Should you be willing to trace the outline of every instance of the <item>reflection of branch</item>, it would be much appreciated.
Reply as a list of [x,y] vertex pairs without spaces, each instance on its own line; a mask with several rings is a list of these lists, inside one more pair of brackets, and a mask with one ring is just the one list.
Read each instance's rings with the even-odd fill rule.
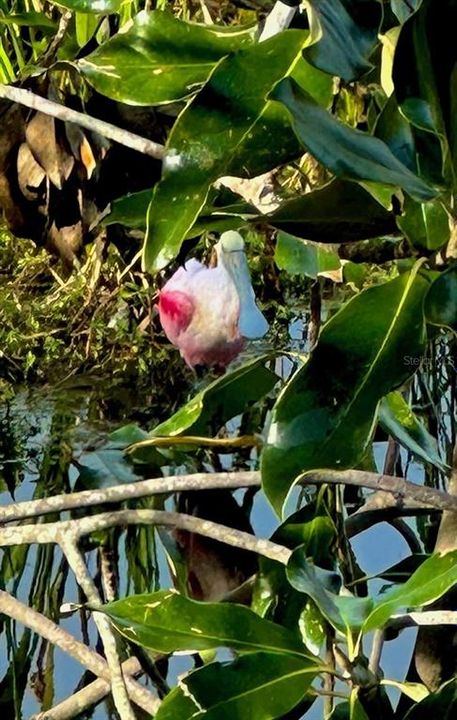
[[124,510],[85,517],[78,519],[51,523],[24,525],[0,528],[0,546],[7,546],[36,543],[41,544],[53,543],[64,544],[66,536],[76,540],[88,534],[121,525],[140,524],[167,526],[199,534],[238,548],[259,554],[284,564],[288,562],[291,553],[289,549],[265,539],[259,539],[248,533],[207,520],[181,513],[142,509],[140,510]]
[[0,83],[0,97],[41,112],[65,122],[70,122],[95,132],[120,144],[157,159],[162,159],[164,155],[164,147],[156,142],[115,126],[110,123],[77,111],[42,97],[28,90],[6,85]]
[[[70,656],[98,677],[109,683],[111,679],[110,672],[106,662],[99,654],[89,648],[66,631],[37,611],[28,607],[4,591],[0,589],[0,613],[12,618],[41,636]],[[159,701],[147,689],[142,687],[129,677],[126,682],[132,700],[148,713],[155,712]]]

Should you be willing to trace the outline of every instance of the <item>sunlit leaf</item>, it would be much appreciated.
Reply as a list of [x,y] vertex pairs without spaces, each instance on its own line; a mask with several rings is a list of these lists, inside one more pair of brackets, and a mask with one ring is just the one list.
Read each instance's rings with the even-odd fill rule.
[[155,427],[151,435],[156,436],[179,435],[185,431],[189,434],[204,434],[210,431],[212,425],[222,426],[226,421],[242,412],[250,404],[259,400],[271,391],[279,379],[275,373],[265,367],[265,358],[259,357],[228,373],[214,381],[196,395],[170,418]]
[[229,663],[213,663],[186,676],[180,683],[163,701],[156,716],[156,720],[190,720],[190,718],[203,718],[209,720],[270,720],[281,717],[299,703],[305,695],[319,668],[315,661],[283,654],[275,654],[263,652],[256,652],[241,657]]
[[400,187],[413,197],[421,201],[431,200],[438,192],[413,173],[397,159],[386,144],[377,138],[359,130],[349,127],[338,120],[314,101],[312,97],[291,78],[286,78],[276,85],[271,97],[285,105],[291,114],[294,131],[305,149],[336,175],[354,180],[363,180]]
[[194,93],[207,79],[217,62],[227,54],[254,43],[256,31],[256,26],[211,26],[185,22],[166,12],[156,10],[151,12],[142,11],[135,18],[132,25],[124,32],[118,33],[86,57],[78,61],[78,67],[97,91],[111,98],[125,103],[148,106],[182,99]]
[[365,454],[373,432],[378,402],[386,394],[403,383],[416,369],[404,357],[422,357],[425,344],[425,326],[422,307],[429,283],[427,278],[417,274],[417,266],[413,271],[387,283],[366,289],[345,304],[323,328],[317,346],[307,363],[291,379],[280,395],[273,410],[271,425],[261,459],[263,489],[274,507],[279,513],[297,476],[302,472],[320,468],[342,469],[355,466]]
[[423,424],[416,416],[400,392],[392,392],[382,399],[379,408],[379,420],[386,432],[399,441],[403,446],[417,457],[433,465],[442,471],[446,471],[447,467],[440,457],[436,439],[431,435]]
[[297,157],[300,153],[299,143],[291,132],[287,112],[277,104],[267,100],[267,96],[277,80],[294,72],[309,92],[319,100],[331,93],[331,79],[306,63],[300,56],[308,35],[305,31],[287,30],[271,39],[231,55],[221,61],[203,88],[178,118],[168,139],[162,177],[155,189],[149,212],[148,232],[144,248],[143,266],[150,272],[162,269],[177,255],[184,239],[204,207],[211,184],[224,175],[248,177],[258,175]]
[[247,607],[230,603],[217,603],[197,602],[171,591],[161,591],[150,594],[133,596],[95,608],[107,614],[119,632],[133,642],[162,653],[189,652],[222,647],[228,647],[241,652],[263,651],[274,652],[284,652],[299,656],[306,655],[306,650],[295,634],[282,627],[261,618]]
[[403,585],[397,586],[378,597],[375,601],[373,609],[365,621],[363,627],[365,632],[384,626],[392,615],[400,610],[424,606],[439,598],[457,583],[457,550],[444,554],[433,554],[426,560],[420,566]]
[[439,720],[453,720],[457,711],[457,679],[454,678],[443,685],[435,692],[431,693],[424,699],[409,710],[404,717],[404,720],[431,720],[435,718],[439,718]]
[[420,683],[408,682],[400,682],[388,679],[382,679],[381,682],[382,685],[394,687],[400,690],[404,694],[416,702],[419,702],[428,696],[429,692],[425,685]]

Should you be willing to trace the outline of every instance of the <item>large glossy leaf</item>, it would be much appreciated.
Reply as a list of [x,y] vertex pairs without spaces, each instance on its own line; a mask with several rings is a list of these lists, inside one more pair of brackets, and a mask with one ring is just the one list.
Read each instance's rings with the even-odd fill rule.
[[341,77],[348,82],[358,78],[372,67],[368,59],[376,43],[379,26],[382,18],[382,6],[377,0],[309,0],[306,4],[311,30],[310,46],[305,50],[305,55],[309,62],[329,74]]
[[208,82],[180,116],[175,124],[168,140],[162,178],[156,187],[149,213],[149,228],[144,250],[143,265],[149,272],[161,269],[176,256],[184,239],[204,206],[211,184],[221,176],[230,175],[246,177],[258,175],[300,155],[299,144],[291,131],[287,114],[281,106],[266,99],[272,87],[280,78],[294,72],[309,92],[320,102],[331,96],[330,78],[306,63],[300,56],[308,35],[304,31],[286,30],[275,37],[223,59],[215,69]]
[[153,105],[179,100],[195,93],[207,79],[217,62],[227,54],[254,43],[256,26],[204,26],[179,20],[169,13],[157,10],[150,12],[139,12],[129,30],[117,34],[92,53],[78,62],[78,67],[97,91],[115,100],[136,105]]
[[437,201],[425,203],[420,203],[415,201],[408,197],[405,202],[402,215],[398,217],[397,221],[398,225],[413,246],[431,251],[436,250],[445,245],[449,241],[450,235],[450,227],[448,213],[442,204]]
[[395,157],[387,145],[379,139],[359,130],[346,126],[315,102],[312,97],[291,78],[286,78],[276,85],[271,97],[285,105],[291,114],[294,131],[305,149],[336,175],[354,180],[375,182],[400,187],[417,200],[422,201],[430,200],[437,195],[437,191],[413,173]]
[[373,238],[396,232],[395,217],[384,208],[365,190],[356,183],[339,179],[335,179],[324,187],[285,202],[275,211],[266,216],[267,221],[274,227],[301,238],[324,243],[342,243]]
[[[447,467],[440,457],[436,439],[429,433],[423,424],[414,413],[400,392],[391,392],[380,402],[378,419],[386,432],[396,439],[415,456],[433,465],[442,471],[446,471]],[[416,358],[409,358],[412,362]]]
[[403,585],[397,586],[377,598],[371,612],[364,623],[363,628],[365,632],[384,626],[392,615],[400,610],[427,605],[439,598],[457,583],[457,550],[444,554],[434,554],[424,561],[420,566]]
[[435,718],[439,718],[439,720],[453,720],[457,712],[457,679],[454,678],[445,684],[435,692],[431,693],[419,703],[413,706],[404,716],[404,720],[431,720]]
[[306,655],[306,650],[295,634],[282,627],[261,618],[245,606],[228,603],[214,603],[198,602],[185,597],[173,591],[160,591],[155,593],[133,596],[95,608],[107,614],[119,632],[133,642],[147,648],[163,653],[190,652],[223,647],[228,647],[241,652],[263,651],[274,652],[284,652],[299,656]]
[[163,701],[156,716],[156,720],[190,720],[190,718],[201,718],[207,720],[270,720],[281,717],[299,703],[306,693],[319,668],[316,662],[308,658],[299,658],[288,655],[257,652],[241,657],[230,663],[213,663],[186,676],[180,683]]
[[355,466],[365,453],[372,435],[378,403],[382,397],[403,383],[415,370],[404,358],[422,356],[425,343],[425,326],[422,307],[429,283],[425,276],[417,275],[417,266],[413,271],[387,283],[367,289],[348,302],[323,328],[318,344],[307,363],[294,375],[280,395],[273,410],[271,425],[261,459],[261,466],[263,487],[274,508],[279,512],[297,476],[302,472],[320,468],[342,469]]
[[265,358],[257,358],[228,373],[214,381],[196,395],[170,418],[166,420],[155,428],[151,434],[155,436],[170,436],[182,434],[185,430],[189,434],[199,435],[207,433],[215,425],[220,428],[226,421],[242,412],[249,404],[257,401],[270,392],[278,381],[280,377],[264,366]]
[[425,303],[425,309],[427,321],[431,324],[450,328],[457,332],[457,263],[456,263],[440,275],[433,283],[427,295]]
[[122,0],[51,0],[52,4],[60,6],[76,12],[100,14],[104,14],[115,13],[120,7]]

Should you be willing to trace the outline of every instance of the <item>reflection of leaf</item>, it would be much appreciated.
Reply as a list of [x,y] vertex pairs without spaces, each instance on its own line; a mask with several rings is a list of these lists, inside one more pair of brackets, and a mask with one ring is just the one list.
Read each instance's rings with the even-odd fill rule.
[[78,61],[78,67],[97,91],[119,102],[148,106],[178,100],[193,94],[208,77],[216,64],[223,56],[254,43],[256,26],[204,26],[182,21],[160,10],[150,12],[142,11],[135,18],[132,25],[124,32],[118,33],[86,57]]
[[299,703],[306,693],[319,669],[315,662],[307,658],[292,657],[285,654],[277,654],[258,652],[243,656],[229,663],[212,663],[187,675],[181,682],[163,701],[156,716],[156,720],[189,720],[194,717],[204,716],[205,720],[220,720],[224,718],[236,720],[271,720],[282,717]]
[[385,431],[399,441],[409,451],[426,462],[431,464],[444,472],[447,468],[446,464],[441,460],[436,439],[430,434],[413,412],[403,397],[400,392],[391,392],[381,402],[379,408],[379,420]]
[[382,17],[382,6],[375,0],[310,0],[305,3],[312,31],[309,45],[304,52],[308,61],[329,74],[338,76],[349,82],[359,77],[372,67],[368,59],[376,43],[378,30]]
[[437,192],[400,162],[393,154],[387,145],[379,139],[359,130],[346,126],[315,102],[306,91],[299,87],[293,79],[285,78],[276,85],[271,97],[285,105],[291,114],[294,131],[305,149],[336,175],[355,180],[363,180],[400,187],[413,197],[421,201],[426,201],[435,197]]
[[107,614],[117,629],[131,641],[158,652],[171,653],[179,651],[196,651],[224,647],[228,647],[241,652],[263,651],[274,652],[284,652],[300,656],[306,655],[306,649],[294,634],[282,627],[261,618],[248,608],[237,604],[200,602],[189,599],[174,592],[165,590],[150,594],[133,596],[95,608]]
[[405,361],[405,357],[422,357],[425,341],[425,327],[422,306],[429,284],[427,279],[417,274],[417,266],[413,271],[392,281],[363,291],[344,305],[323,328],[317,346],[307,363],[294,375],[280,395],[273,410],[271,425],[261,459],[263,488],[274,508],[279,512],[297,476],[302,472],[319,468],[341,469],[356,466],[366,451],[373,432],[378,402],[386,394],[403,383],[416,369]]

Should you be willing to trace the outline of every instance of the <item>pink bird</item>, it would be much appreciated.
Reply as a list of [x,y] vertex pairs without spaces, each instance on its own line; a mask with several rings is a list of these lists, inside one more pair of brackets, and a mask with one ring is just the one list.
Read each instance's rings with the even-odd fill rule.
[[230,231],[223,234],[215,247],[218,266],[210,268],[193,259],[177,270],[160,292],[158,306],[161,325],[167,337],[179,350],[186,363],[191,367],[199,365],[225,367],[239,354],[245,345],[245,339],[261,338],[268,330],[268,323],[256,305],[254,292],[252,287],[242,238],[238,233]]

